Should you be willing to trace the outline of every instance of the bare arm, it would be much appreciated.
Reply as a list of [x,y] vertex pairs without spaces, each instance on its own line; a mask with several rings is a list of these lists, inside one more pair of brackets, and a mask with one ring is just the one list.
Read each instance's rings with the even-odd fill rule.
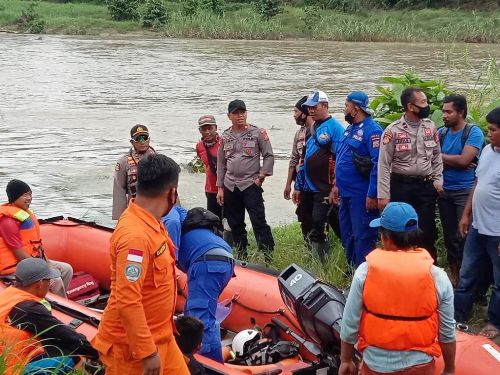
[[442,154],[442,158],[444,166],[446,167],[460,169],[465,169],[469,168],[474,159],[477,155],[479,150],[475,146],[465,145],[462,151],[462,155],[456,155]]
[[464,237],[467,235],[469,227],[471,223],[472,219],[472,203],[473,197],[477,183],[477,178],[470,193],[468,199],[458,226],[459,233]]
[[455,363],[456,345],[456,341],[452,341],[454,342],[446,343],[439,343],[442,352],[444,363],[445,366],[442,374],[445,375],[451,375],[455,374]]

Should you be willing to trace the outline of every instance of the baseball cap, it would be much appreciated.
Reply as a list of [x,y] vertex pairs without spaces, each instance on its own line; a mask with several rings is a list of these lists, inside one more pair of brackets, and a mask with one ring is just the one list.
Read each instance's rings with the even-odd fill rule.
[[38,258],[26,258],[19,262],[17,265],[15,274],[17,282],[22,286],[28,286],[38,281],[46,279],[53,279],[61,276],[60,272],[56,269],[50,268],[48,264],[44,259]]
[[295,104],[295,108],[296,108],[308,117],[309,114],[307,106],[303,106],[303,105],[307,100],[308,96],[304,96]]
[[149,135],[149,133],[148,128],[144,125],[138,124],[134,126],[133,126],[130,132],[131,138],[135,138],[137,136],[141,134],[144,134]]
[[217,125],[216,122],[215,117],[212,115],[202,115],[198,120],[198,124],[199,128],[200,128],[206,125]]
[[304,106],[313,107],[318,105],[319,103],[324,102],[322,103],[327,103],[329,102],[328,97],[323,91],[316,90],[309,94],[309,95],[306,101],[301,105]]
[[240,109],[242,109],[246,111],[246,107],[245,103],[241,100],[237,99],[230,102],[228,106],[228,113],[232,113],[237,110]]
[[418,216],[414,208],[409,204],[401,202],[390,202],[383,211],[380,218],[372,220],[369,224],[371,228],[380,227],[395,232],[409,232],[418,229]]
[[373,109],[372,111],[369,107],[369,99],[367,94],[361,91],[353,91],[348,95],[346,100],[355,104],[361,108],[366,114],[371,115],[373,114]]

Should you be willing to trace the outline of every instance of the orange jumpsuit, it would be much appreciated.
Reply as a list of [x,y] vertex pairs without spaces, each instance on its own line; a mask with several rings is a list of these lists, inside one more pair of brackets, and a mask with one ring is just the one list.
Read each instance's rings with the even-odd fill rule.
[[160,357],[162,366],[160,375],[189,375],[185,360],[174,339],[174,325],[173,318],[176,296],[175,262],[174,247],[162,223],[133,201],[121,217],[111,238],[110,252],[111,258],[111,294],[96,336],[92,343],[99,352],[100,357],[106,368],[106,375],[139,375],[143,373],[142,360],[157,351]]

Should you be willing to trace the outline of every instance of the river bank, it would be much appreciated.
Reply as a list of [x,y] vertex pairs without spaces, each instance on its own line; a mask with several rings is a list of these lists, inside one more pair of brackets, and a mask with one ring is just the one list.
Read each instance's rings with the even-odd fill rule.
[[[82,3],[63,3],[41,2],[36,6],[36,12],[44,22],[44,32],[50,34],[87,35],[107,35],[129,33],[169,37],[216,39],[269,39],[274,40],[304,38],[317,40],[391,42],[443,42],[500,43],[500,11],[485,12],[447,9],[399,10],[361,10],[354,14],[348,14],[332,10],[305,10],[299,7],[285,7],[283,13],[268,21],[263,21],[249,4],[227,4],[223,16],[218,16],[206,10],[200,10],[192,16],[183,15],[180,3],[167,2],[168,21],[166,25],[155,30],[143,28],[140,20],[130,21],[113,21],[105,5]],[[21,32],[25,30],[19,22],[22,12],[27,9],[29,2],[18,0],[0,0],[0,29],[6,31]]]

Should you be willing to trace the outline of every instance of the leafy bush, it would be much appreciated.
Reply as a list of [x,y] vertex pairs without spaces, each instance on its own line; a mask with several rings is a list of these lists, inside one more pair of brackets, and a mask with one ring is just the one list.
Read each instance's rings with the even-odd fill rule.
[[45,22],[37,11],[38,3],[39,2],[33,1],[28,6],[26,10],[23,10],[21,15],[17,22],[23,30],[25,32],[29,33],[38,34],[43,32],[45,28]]
[[113,20],[119,21],[126,20],[130,20],[137,19],[139,15],[138,10],[139,0],[107,0],[107,6],[111,16]]
[[167,8],[164,0],[147,0],[144,11],[142,17],[142,22],[144,27],[158,28],[164,25],[168,22],[168,17]]
[[371,102],[370,106],[375,112],[374,118],[381,126],[385,127],[402,116],[403,112],[400,96],[403,90],[408,87],[412,87],[421,88],[427,96],[429,104],[431,108],[431,113],[430,118],[439,126],[443,125],[441,106],[443,98],[450,92],[443,81],[437,80],[425,81],[419,78],[415,71],[411,70],[400,76],[394,77],[382,77],[382,80],[391,84],[390,88],[378,86],[376,88],[380,95],[375,97]]
[[256,11],[264,20],[269,21],[270,19],[283,12],[283,4],[281,0],[255,0],[253,4]]
[[201,0],[184,0],[182,4],[182,14],[186,16],[193,16],[197,13],[201,6],[200,1]]
[[201,0],[201,7],[208,10],[217,15],[223,15],[224,13],[225,8],[225,4],[224,0]]
[[321,20],[322,15],[321,14],[321,8],[315,5],[304,6],[304,14],[305,15],[301,16],[301,19],[304,23],[304,32],[309,34],[312,33],[315,27]]

